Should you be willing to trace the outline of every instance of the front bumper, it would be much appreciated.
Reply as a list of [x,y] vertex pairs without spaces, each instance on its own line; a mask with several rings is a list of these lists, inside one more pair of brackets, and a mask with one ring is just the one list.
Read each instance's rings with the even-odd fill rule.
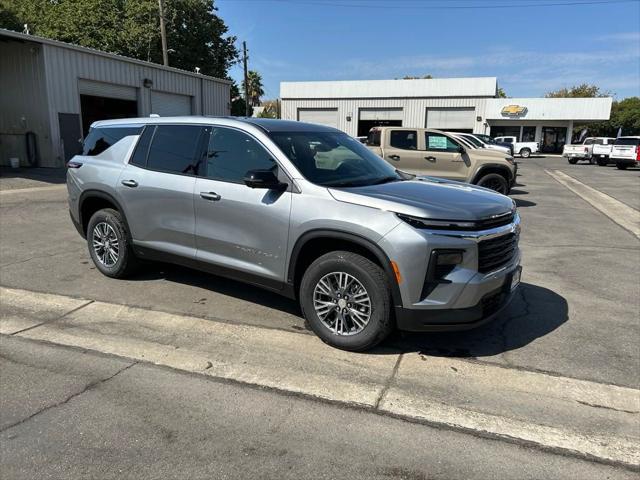
[[419,310],[400,307],[395,308],[396,323],[399,330],[417,332],[459,331],[472,329],[488,323],[509,305],[519,287],[511,288],[513,276],[517,271],[522,271],[519,265],[506,278],[503,286],[486,294],[477,304],[471,307],[455,309],[429,310]]

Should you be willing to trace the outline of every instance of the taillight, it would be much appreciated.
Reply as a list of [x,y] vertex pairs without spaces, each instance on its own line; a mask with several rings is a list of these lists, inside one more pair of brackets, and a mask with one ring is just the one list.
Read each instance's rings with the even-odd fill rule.
[[639,162],[640,162],[640,146],[636,146],[636,161]]
[[67,168],[73,169],[77,169],[81,167],[84,164],[81,162],[73,161],[69,161],[67,164]]
[[584,150],[585,153],[588,153],[588,147],[585,147]]

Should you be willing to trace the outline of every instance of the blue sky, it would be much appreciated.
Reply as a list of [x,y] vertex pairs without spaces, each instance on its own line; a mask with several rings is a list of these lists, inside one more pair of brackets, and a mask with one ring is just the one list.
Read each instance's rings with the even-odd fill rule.
[[[276,0],[216,0],[220,15],[240,42],[246,39],[250,54],[250,67],[262,73],[267,98],[277,98],[281,81],[384,79],[430,74],[435,77],[494,76],[510,97],[542,96],[547,91],[584,82],[596,84],[614,93],[617,99],[640,94],[640,0]],[[242,80],[242,69],[238,65],[230,72],[233,79]],[[573,5],[545,6],[541,4],[569,3]],[[436,8],[441,6],[466,8]]]

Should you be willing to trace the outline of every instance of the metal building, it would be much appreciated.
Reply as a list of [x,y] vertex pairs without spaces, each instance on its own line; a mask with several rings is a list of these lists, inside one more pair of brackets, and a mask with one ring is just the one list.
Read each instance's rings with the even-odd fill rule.
[[34,165],[46,167],[59,167],[79,151],[81,138],[85,136],[91,123],[99,119],[147,116],[153,113],[163,116],[174,115],[230,115],[230,81],[43,38],[0,29],[0,164],[7,165],[10,158],[19,158],[21,165]]
[[353,136],[365,136],[372,126],[425,127],[453,131],[484,133],[494,136],[514,136],[523,141],[539,141],[544,152],[559,152],[565,143],[570,143],[574,123],[581,121],[609,120],[612,98],[497,98],[497,79],[493,77],[475,78],[343,81],[297,82],[281,82],[280,89],[282,118],[324,124],[336,127]]

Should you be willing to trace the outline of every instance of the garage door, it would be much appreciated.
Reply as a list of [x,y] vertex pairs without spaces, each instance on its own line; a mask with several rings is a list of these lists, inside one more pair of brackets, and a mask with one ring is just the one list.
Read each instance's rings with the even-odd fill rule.
[[359,108],[358,127],[358,136],[367,136],[371,128],[383,126],[402,126],[403,112],[403,108]]
[[455,129],[466,129],[473,130],[475,121],[475,108],[427,108],[426,125],[427,128],[431,128],[444,130]]
[[337,109],[298,109],[298,120],[304,122],[319,124],[337,128],[338,124],[338,113]]
[[97,97],[115,98],[124,100],[137,101],[137,89],[133,87],[108,83],[80,79],[78,85],[79,93],[82,95],[87,95]]
[[155,91],[151,91],[151,113],[163,116],[180,116],[191,115],[191,96]]

